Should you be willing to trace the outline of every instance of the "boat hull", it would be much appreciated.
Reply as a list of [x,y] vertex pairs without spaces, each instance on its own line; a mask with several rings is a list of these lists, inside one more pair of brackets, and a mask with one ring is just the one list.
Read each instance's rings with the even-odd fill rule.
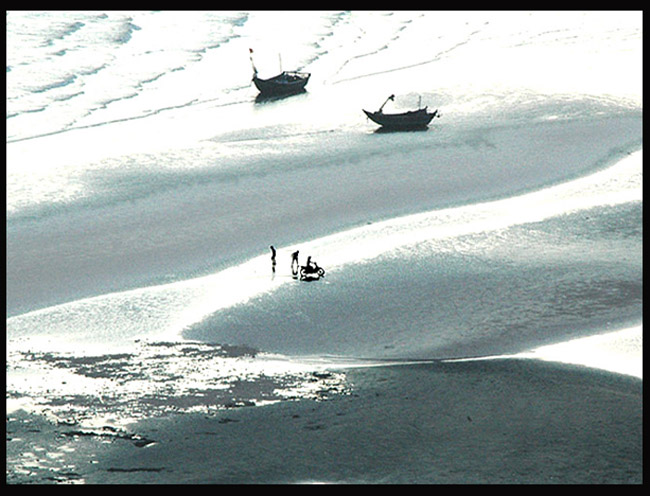
[[253,82],[262,95],[269,96],[278,96],[298,93],[305,91],[305,87],[308,82],[310,77],[310,73],[295,73],[283,72],[277,76],[267,79],[261,79],[256,76],[253,77]]
[[426,128],[438,112],[428,113],[425,108],[420,110],[407,112],[398,114],[385,114],[382,112],[371,112],[363,110],[367,117],[384,128],[391,129],[419,129]]

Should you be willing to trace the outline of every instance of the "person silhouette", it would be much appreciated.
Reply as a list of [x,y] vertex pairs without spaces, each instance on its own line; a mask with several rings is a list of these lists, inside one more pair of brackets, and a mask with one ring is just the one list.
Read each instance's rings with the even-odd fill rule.
[[276,250],[274,246],[272,245],[270,246],[271,252],[272,270],[274,272],[275,272],[276,266]]

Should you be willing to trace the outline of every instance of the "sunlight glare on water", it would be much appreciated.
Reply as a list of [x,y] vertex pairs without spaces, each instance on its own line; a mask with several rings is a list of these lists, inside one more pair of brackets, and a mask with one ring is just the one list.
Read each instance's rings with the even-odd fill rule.
[[642,326],[640,326],[605,334],[576,339],[563,343],[537,348],[531,352],[519,355],[523,357],[588,366],[641,378],[643,377],[642,336]]
[[[173,340],[179,339],[183,329],[221,309],[244,303],[255,296],[271,291],[293,281],[288,270],[272,277],[268,256],[264,255],[212,275],[169,284],[91,298],[21,315],[8,320],[8,328],[14,336],[28,336],[40,328],[50,348],[66,336],[92,347],[128,347],[132,337]],[[301,244],[302,253],[310,253],[331,271],[348,264],[366,261],[399,248],[432,239],[440,239],[503,228],[520,223],[533,222],[564,213],[604,204],[617,204],[641,199],[641,151],[604,170],[582,179],[518,197],[414,215],[368,225]],[[328,254],[325,262],[320,255]]]

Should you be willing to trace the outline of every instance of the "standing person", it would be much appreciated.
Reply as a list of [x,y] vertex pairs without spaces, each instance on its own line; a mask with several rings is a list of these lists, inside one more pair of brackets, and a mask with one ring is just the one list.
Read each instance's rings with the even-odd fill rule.
[[271,252],[272,269],[273,273],[275,273],[276,265],[276,250],[274,246],[272,245],[270,246]]
[[298,272],[299,268],[299,264],[298,259],[299,252],[298,250],[292,253],[291,269],[292,267],[292,274],[296,275]]

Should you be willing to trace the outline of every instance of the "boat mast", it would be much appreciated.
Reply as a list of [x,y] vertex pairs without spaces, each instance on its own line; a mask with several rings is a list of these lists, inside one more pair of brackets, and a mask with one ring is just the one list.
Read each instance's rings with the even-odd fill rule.
[[249,55],[251,62],[253,70],[254,76],[258,75],[257,74],[257,70],[254,64],[252,55],[253,53],[253,51],[250,47],[249,50]]
[[383,108],[389,100],[393,100],[393,102],[395,97],[393,93],[392,95],[389,96],[379,109],[378,112],[382,113]]

